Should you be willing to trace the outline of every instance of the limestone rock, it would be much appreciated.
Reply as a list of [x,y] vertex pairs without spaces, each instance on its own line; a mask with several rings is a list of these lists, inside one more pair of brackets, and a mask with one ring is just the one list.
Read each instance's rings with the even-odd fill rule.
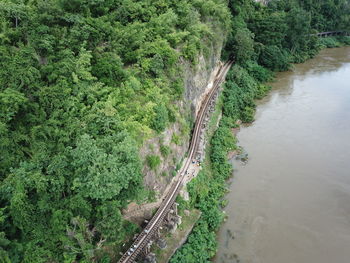
[[146,263],[157,263],[156,259],[156,255],[154,253],[150,253],[144,258],[143,262]]
[[158,239],[156,243],[159,248],[161,249],[165,249],[167,246],[166,240],[161,238],[159,239]]

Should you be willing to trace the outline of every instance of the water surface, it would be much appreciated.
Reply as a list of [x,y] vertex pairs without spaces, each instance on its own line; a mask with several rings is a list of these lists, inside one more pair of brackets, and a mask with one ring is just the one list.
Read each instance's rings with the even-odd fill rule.
[[234,161],[235,177],[230,187],[231,191],[227,197],[229,204],[225,209],[228,218],[219,232],[219,252],[214,262],[269,263],[350,263],[350,47],[324,50],[315,58],[303,64],[296,65],[293,71],[278,74],[271,93],[259,103],[255,122],[251,125],[242,128],[238,136],[240,143],[249,154],[249,162],[245,165]]

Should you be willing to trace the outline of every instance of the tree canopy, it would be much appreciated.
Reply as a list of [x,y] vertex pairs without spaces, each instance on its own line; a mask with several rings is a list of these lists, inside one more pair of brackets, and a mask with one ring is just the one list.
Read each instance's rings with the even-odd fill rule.
[[121,211],[129,202],[142,198],[143,187],[141,170],[142,166],[138,151],[145,140],[163,131],[174,118],[175,100],[182,99],[183,83],[180,58],[194,64],[205,46],[213,42],[217,33],[227,31],[229,23],[229,13],[224,0],[179,0],[91,0],[1,0],[0,5],[0,166],[0,262],[7,262],[95,262],[103,259],[106,253],[112,258],[118,257],[118,249],[136,230],[136,226],[122,219]]

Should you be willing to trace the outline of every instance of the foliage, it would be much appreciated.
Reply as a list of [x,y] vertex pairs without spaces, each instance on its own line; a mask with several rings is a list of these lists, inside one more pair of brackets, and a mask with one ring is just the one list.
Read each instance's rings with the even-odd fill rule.
[[350,36],[340,36],[342,37],[337,37],[337,40],[341,43],[343,44],[341,45],[350,45]]
[[180,136],[174,133],[172,135],[171,142],[177,145],[180,145],[181,144],[181,140]]
[[155,116],[152,122],[152,128],[158,132],[164,131],[168,123],[168,111],[166,107],[162,104],[159,104],[154,107]]
[[346,36],[342,37],[331,37],[321,38],[319,42],[319,44],[321,47],[332,48],[339,47],[345,45],[350,45],[350,38],[349,36]]
[[255,62],[251,61],[248,61],[243,65],[245,69],[246,69],[250,76],[257,80],[259,82],[266,82],[272,80],[273,76],[272,72],[269,70],[260,65]]
[[155,171],[160,164],[161,162],[160,157],[157,155],[148,155],[146,158],[147,163],[150,168]]
[[[99,142],[87,135],[83,135],[77,142],[77,147],[73,149],[71,154],[72,158],[72,166],[74,177],[72,184],[72,190],[76,190],[78,194],[94,199],[107,200],[116,198],[119,195],[123,188],[127,188],[129,184],[128,180],[135,180],[137,177],[140,182],[141,175],[140,172],[140,165],[137,154],[137,149],[125,135],[104,136]],[[131,176],[132,174],[135,179]]]
[[171,150],[169,146],[165,145],[161,145],[160,147],[160,151],[163,157],[166,157],[170,154]]
[[188,239],[186,244],[182,246],[180,250],[177,251],[170,261],[172,263],[182,263],[203,262],[211,262],[208,260],[215,255],[216,251],[216,238],[215,233],[209,230],[207,224],[200,220],[192,232]]
[[244,28],[242,29],[238,29],[234,37],[234,44],[233,48],[235,56],[236,61],[240,63],[242,63],[248,60],[250,60],[254,53],[254,42],[253,37],[254,39],[254,34],[249,31],[248,29]]
[[[0,4],[0,164],[0,259],[6,262],[96,262],[105,256],[104,247],[119,253],[122,244],[136,232],[136,228],[123,220],[121,211],[129,202],[143,198],[141,163],[138,151],[145,140],[162,132],[170,122],[181,121],[175,101],[182,98],[184,81],[181,61],[196,62],[207,46],[212,46],[217,35],[225,35],[230,23],[230,15],[224,0],[169,1],[161,0],[100,0],[96,1],[68,0],[27,1],[3,0]],[[159,157],[151,157],[150,162],[153,170],[160,163]],[[168,149],[163,148],[162,155],[168,154]]]
[[[245,62],[250,59],[267,68],[274,71],[282,71],[287,70],[292,62],[299,63],[314,56],[322,46],[338,46],[334,43],[327,43],[327,40],[318,39],[315,33],[326,31],[349,30],[350,26],[350,2],[346,0],[336,0],[322,1],[312,0],[306,1],[296,0],[292,1],[286,0],[272,0],[266,5],[250,0],[242,0],[238,1],[229,1],[229,7],[233,15],[233,28],[231,37],[229,37],[223,57],[236,57],[236,61],[244,66]],[[253,55],[251,48],[253,40],[254,50]],[[248,42],[249,36],[255,36]],[[242,32],[246,32],[244,38]]]
[[261,52],[258,60],[259,64],[274,71],[285,71],[289,69],[290,65],[290,61],[288,52],[286,50],[278,48],[277,46],[264,46]]

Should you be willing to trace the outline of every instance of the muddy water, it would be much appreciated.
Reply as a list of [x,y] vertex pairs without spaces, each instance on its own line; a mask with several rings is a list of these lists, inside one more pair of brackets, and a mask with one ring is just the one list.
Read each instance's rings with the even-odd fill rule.
[[219,233],[219,252],[214,262],[269,263],[350,263],[350,47],[324,50],[316,58],[295,66],[294,71],[278,74],[271,93],[259,103],[255,122],[251,125],[242,128],[238,136],[240,143],[249,154],[249,162],[245,165],[234,160],[235,176],[230,187],[231,191],[227,197],[229,203],[225,210],[228,216]]

